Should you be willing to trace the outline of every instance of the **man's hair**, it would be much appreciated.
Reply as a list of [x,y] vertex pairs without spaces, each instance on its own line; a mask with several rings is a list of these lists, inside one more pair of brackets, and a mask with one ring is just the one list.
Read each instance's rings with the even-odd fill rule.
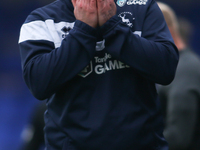
[[179,37],[183,40],[186,45],[189,45],[190,39],[193,32],[193,28],[191,23],[187,19],[182,17],[183,18],[179,17],[178,19],[173,9],[168,5],[162,2],[157,2],[157,3],[161,10],[163,14],[168,27],[172,29],[173,31],[174,32],[179,35]]
[[157,2],[157,3],[161,10],[164,16],[166,22],[168,26],[168,27],[172,28],[175,32],[178,32],[179,30],[179,24],[175,13],[172,8],[168,5],[166,4],[161,2]]

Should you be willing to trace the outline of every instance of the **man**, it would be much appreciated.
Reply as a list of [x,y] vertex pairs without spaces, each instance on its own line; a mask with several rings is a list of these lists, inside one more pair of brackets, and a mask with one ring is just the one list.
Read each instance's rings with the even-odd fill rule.
[[47,99],[47,110],[45,114],[45,141],[47,150],[117,150],[162,150],[167,149],[167,144],[162,134],[163,130],[161,113],[156,90],[155,83],[164,84],[168,84],[173,80],[178,60],[178,53],[163,16],[157,4],[154,0],[119,0],[115,1],[111,0],[58,0],[53,3],[42,8],[37,9],[30,14],[21,28],[19,43],[22,62],[23,75],[26,83],[33,95],[38,99],[42,100]]
[[[158,4],[162,11],[164,15],[166,21],[175,43],[180,53],[180,57],[175,78],[171,84],[167,86],[161,86],[157,89],[159,89],[159,94],[161,101],[163,105],[166,123],[166,126],[164,131],[164,135],[169,144],[169,150],[200,150],[200,117],[199,119],[200,111],[200,66],[200,58],[187,46],[188,41],[184,42],[181,35],[185,35],[186,31],[181,29],[183,24],[185,26],[187,22],[182,23],[179,25],[177,18],[173,10],[167,5],[158,1]],[[184,39],[188,39],[185,36]]]

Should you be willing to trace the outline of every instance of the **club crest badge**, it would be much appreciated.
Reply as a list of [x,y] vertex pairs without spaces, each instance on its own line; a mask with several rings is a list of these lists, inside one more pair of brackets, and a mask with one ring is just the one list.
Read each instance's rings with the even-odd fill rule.
[[132,15],[132,13],[130,12],[123,12],[118,15],[118,18],[119,16],[122,20],[122,22],[129,26],[131,29],[133,26],[132,20],[134,20],[136,19],[131,17]]
[[126,4],[127,0],[117,0],[117,2],[116,2],[118,6],[122,7]]

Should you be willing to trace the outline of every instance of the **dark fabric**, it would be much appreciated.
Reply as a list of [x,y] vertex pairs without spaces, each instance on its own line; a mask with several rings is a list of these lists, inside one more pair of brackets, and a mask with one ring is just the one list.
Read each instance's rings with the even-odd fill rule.
[[26,141],[26,139],[24,139],[25,141],[23,142],[21,147],[20,150],[38,150],[43,147],[43,149],[45,144],[44,139],[44,133],[43,129],[45,125],[44,122],[44,113],[46,109],[46,105],[45,102],[41,102],[43,103],[38,104],[34,110],[34,112],[32,114],[30,121],[28,125],[24,130],[27,130],[28,127],[30,131],[28,132],[31,132],[32,136],[30,140]]
[[127,5],[121,6],[119,1],[115,1],[117,6],[117,14],[110,19],[101,27],[95,29],[80,20],[76,20],[73,14],[73,8],[70,0],[58,0],[44,7],[37,9],[30,14],[22,27],[19,42],[22,64],[23,76],[27,85],[34,96],[40,100],[47,100],[47,110],[45,114],[45,141],[47,150],[55,150],[69,148],[79,150],[129,150],[133,149],[142,150],[157,150],[166,149],[167,145],[166,141],[163,137],[163,121],[160,109],[155,83],[166,85],[173,81],[178,60],[178,52],[163,17],[162,13],[154,0],[143,1],[143,3],[131,1],[124,1]]
[[166,138],[169,143],[170,150],[195,150],[200,149],[199,140],[200,142],[200,68],[200,61],[199,57],[194,52],[189,49],[184,50],[180,51],[180,57],[175,78],[171,84],[167,86],[158,86],[158,91],[162,106],[162,108],[165,118],[165,129],[164,134]]

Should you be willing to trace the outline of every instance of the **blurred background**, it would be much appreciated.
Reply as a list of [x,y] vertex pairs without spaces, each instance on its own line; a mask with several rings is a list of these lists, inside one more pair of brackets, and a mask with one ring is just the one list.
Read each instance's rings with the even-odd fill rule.
[[[36,100],[30,93],[25,84],[22,78],[20,58],[18,43],[20,28],[29,13],[33,10],[54,1],[55,0],[0,0],[0,150],[18,150],[21,144],[21,139],[22,131],[29,120],[30,122],[30,117],[35,107],[40,101]],[[193,50],[200,55],[200,18],[200,0],[160,0],[160,1],[170,5],[174,9],[176,13],[179,17],[183,17],[187,19],[191,22],[193,29],[191,32],[190,43]]]

